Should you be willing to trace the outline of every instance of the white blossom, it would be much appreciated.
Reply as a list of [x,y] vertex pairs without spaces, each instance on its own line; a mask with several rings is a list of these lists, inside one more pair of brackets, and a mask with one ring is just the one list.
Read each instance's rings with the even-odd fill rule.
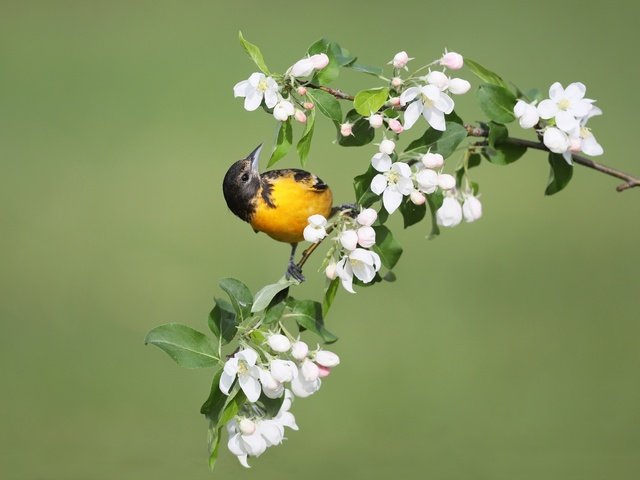
[[418,205],[422,205],[426,202],[426,198],[424,194],[420,191],[418,190],[414,190],[410,195],[410,199],[413,204]]
[[343,248],[350,251],[354,250],[357,246],[358,240],[358,233],[354,230],[349,229],[344,231],[340,234],[339,240]]
[[429,168],[425,168],[420,170],[416,173],[416,181],[418,184],[420,191],[425,193],[430,194],[436,191],[439,185],[439,174],[435,171]]
[[332,257],[325,269],[325,273],[326,277],[330,280],[334,280],[337,276],[336,270],[337,262]]
[[371,208],[366,208],[360,212],[356,218],[357,223],[363,226],[372,226],[374,222],[375,222],[377,218],[377,211]]
[[473,222],[481,218],[482,214],[482,203],[473,194],[469,194],[465,196],[462,208],[463,215],[466,222]]
[[443,132],[446,128],[444,115],[452,112],[454,107],[454,103],[452,99],[439,88],[434,85],[429,84],[421,87],[411,87],[401,93],[400,102],[402,106],[408,105],[404,115],[404,129],[407,130],[413,126],[421,114],[425,118],[431,127]]
[[[240,421],[234,419],[227,424],[227,429],[229,434],[228,447],[230,451],[234,454],[245,468],[250,468],[247,460],[248,456],[260,456],[267,449],[267,444],[256,424],[252,434],[244,434],[240,429]],[[245,429],[247,428],[245,421]]]
[[322,366],[330,368],[337,366],[340,362],[339,356],[332,352],[325,350],[318,350],[315,354],[314,358],[315,362]]
[[244,108],[248,111],[254,111],[259,107],[264,99],[265,103],[268,108],[273,108],[278,101],[278,84],[272,77],[266,77],[263,73],[255,72],[248,79],[237,83],[234,87],[234,97],[245,97]]
[[265,395],[269,398],[275,399],[280,397],[284,391],[284,387],[281,382],[274,378],[272,374],[269,370],[264,369],[260,369],[259,379],[262,386],[262,390]]
[[327,226],[327,221],[325,217],[319,214],[315,214],[308,218],[308,225],[304,228],[303,233],[304,239],[312,243],[317,243],[324,238],[327,234],[325,227]]
[[357,235],[357,243],[361,246],[365,248],[370,248],[375,245],[376,239],[376,235],[375,231],[372,227],[368,226],[362,226],[356,231]]
[[457,225],[461,222],[463,215],[462,208],[458,200],[451,196],[445,196],[441,207],[436,212],[437,224],[446,227],[452,227]]
[[237,377],[241,388],[250,402],[256,402],[260,396],[261,388],[258,379],[260,375],[260,369],[256,364],[259,355],[252,349],[247,347],[237,353],[225,363],[219,385],[221,391],[227,396],[231,387]]
[[455,179],[452,175],[448,174],[439,174],[438,177],[438,185],[441,189],[446,190],[450,190],[456,187],[456,181]]
[[379,152],[383,154],[390,155],[394,152],[395,148],[395,144],[396,143],[391,140],[387,139],[383,139],[379,145]]
[[525,129],[534,127],[538,122],[540,118],[538,110],[536,106],[536,102],[528,103],[522,100],[518,100],[514,108],[514,113],[516,117],[519,121],[520,126]]
[[289,360],[277,359],[273,359],[270,363],[270,372],[274,379],[279,382],[282,383],[290,382],[294,377],[297,373],[297,367],[293,362]]
[[436,71],[432,71],[424,77],[428,83],[437,87],[442,91],[448,91],[454,94],[459,95],[467,93],[471,89],[471,84],[466,80],[458,78],[449,78],[444,72]]
[[309,349],[308,345],[304,342],[299,340],[294,342],[292,346],[291,353],[292,357],[298,361],[302,361],[307,356]]
[[393,59],[389,62],[388,63],[393,65],[394,68],[406,68],[407,63],[414,58],[409,58],[406,52],[407,51],[402,51],[395,54]]
[[368,117],[369,123],[372,128],[380,128],[383,124],[383,119],[384,119],[383,115],[379,114],[372,114],[372,115]]
[[320,70],[324,68],[328,65],[330,60],[326,53],[318,53],[320,54],[315,54],[308,58],[311,60],[311,61],[315,70]]
[[444,164],[444,159],[442,155],[438,153],[428,152],[422,156],[421,159],[422,164],[427,168],[432,169],[437,169],[441,168]]
[[370,283],[374,278],[376,273],[380,270],[381,264],[381,260],[377,253],[360,248],[357,248],[345,256],[337,263],[336,271],[344,288],[351,293],[355,293],[352,286],[354,274],[360,280],[365,283]]
[[275,106],[273,110],[273,115],[276,120],[284,122],[291,116],[295,115],[295,108],[293,104],[289,101],[285,99],[281,99]]
[[[295,396],[302,398],[307,397],[318,391],[321,385],[321,381],[318,375],[319,373],[316,365],[314,369],[304,362],[314,363],[306,359],[298,369],[298,373],[291,382],[291,388]],[[307,375],[305,376],[302,371],[303,365],[306,365]],[[311,370],[315,370],[315,375],[310,371]]]
[[291,347],[291,343],[289,339],[285,335],[279,334],[272,334],[268,336],[267,342],[269,346],[272,350],[276,352],[283,353],[289,351]]
[[309,76],[315,70],[314,63],[308,56],[298,61],[288,69],[286,73],[292,77],[296,78]]
[[571,83],[565,90],[559,82],[555,82],[549,89],[549,98],[542,101],[538,106],[538,111],[541,118],[546,119],[554,118],[557,127],[566,133],[570,132],[579,126],[579,120],[587,115],[592,108],[593,100],[584,98],[586,91],[585,85],[579,82]]
[[393,163],[390,157],[386,154],[382,153],[378,153],[372,157],[372,166],[379,172],[372,180],[370,187],[373,193],[383,196],[383,204],[388,213],[393,213],[400,205],[404,195],[409,195],[413,189],[413,183],[411,179],[411,169],[405,162],[397,162]]
[[347,122],[340,124],[340,132],[343,137],[345,137],[353,135],[353,130],[352,132],[353,124],[348,122]]
[[558,128],[554,127],[547,127],[544,132],[543,137],[543,142],[545,145],[551,152],[561,154],[567,152],[570,146],[569,136],[563,131]]

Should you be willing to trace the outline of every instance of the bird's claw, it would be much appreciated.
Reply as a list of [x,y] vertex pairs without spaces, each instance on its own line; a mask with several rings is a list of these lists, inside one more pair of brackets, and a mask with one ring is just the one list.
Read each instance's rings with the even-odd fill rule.
[[292,278],[299,282],[304,282],[305,278],[302,272],[302,268],[298,266],[294,261],[290,261],[285,275],[287,279]]

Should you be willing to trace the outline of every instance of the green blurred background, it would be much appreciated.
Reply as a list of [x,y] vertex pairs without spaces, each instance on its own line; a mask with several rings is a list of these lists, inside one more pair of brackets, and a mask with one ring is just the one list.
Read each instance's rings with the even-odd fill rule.
[[[246,2],[114,1],[105,2],[3,1],[0,18],[0,293],[0,358],[2,365],[0,477],[10,479],[206,479],[206,423],[197,410],[208,393],[210,371],[183,371],[158,349],[142,346],[145,333],[157,324],[180,321],[203,331],[219,278],[235,275],[255,290],[280,277],[288,247],[256,234],[227,211],[219,186],[227,166],[262,142],[272,146],[276,123],[265,114],[245,112],[230,88],[256,69],[237,44],[238,29],[261,47],[271,68],[282,71],[301,56],[309,44],[323,36],[339,42],[369,64],[383,64],[402,49],[426,63],[446,47],[476,59],[526,89],[581,80],[606,114],[590,124],[606,151],[603,162],[640,174],[636,147],[638,6],[620,2],[348,2],[329,0],[320,3]],[[334,347],[344,361],[316,395],[293,406],[301,430],[243,470],[225,448],[212,478],[305,478],[556,479],[636,479],[640,470],[639,233],[640,191],[614,192],[615,180],[578,166],[571,185],[555,197],[542,196],[548,172],[544,154],[532,153],[512,167],[483,166],[477,173],[486,215],[479,223],[449,230],[436,241],[426,241],[427,224],[404,231],[393,221],[406,254],[397,268],[398,282],[339,296],[327,323],[342,338]],[[308,167],[333,186],[338,201],[351,199],[351,178],[365,169],[373,149],[345,149],[333,144],[333,129],[322,119]],[[313,260],[297,296],[318,298],[323,281]],[[337,83],[348,91],[376,83],[351,73]],[[467,121],[481,118],[470,97],[459,99],[459,111]],[[293,154],[281,164],[296,166]]]

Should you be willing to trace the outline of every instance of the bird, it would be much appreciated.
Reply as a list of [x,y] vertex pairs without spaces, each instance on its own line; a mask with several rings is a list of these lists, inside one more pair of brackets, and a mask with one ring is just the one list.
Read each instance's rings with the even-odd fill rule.
[[255,232],[263,232],[275,240],[291,244],[291,250],[285,276],[303,282],[304,278],[301,269],[295,262],[295,255],[298,244],[304,240],[303,230],[308,224],[308,217],[318,214],[328,219],[334,212],[332,192],[328,185],[315,175],[307,171],[295,168],[271,170],[260,173],[258,167],[262,143],[246,157],[232,164],[226,173],[223,182],[223,192],[226,203],[231,212],[244,221],[249,223]]

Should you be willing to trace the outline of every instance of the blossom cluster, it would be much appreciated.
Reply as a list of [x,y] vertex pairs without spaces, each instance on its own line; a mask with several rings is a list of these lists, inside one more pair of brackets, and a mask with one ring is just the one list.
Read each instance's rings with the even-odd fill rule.
[[[289,411],[294,397],[305,398],[318,391],[321,385],[321,378],[328,376],[333,368],[341,362],[335,353],[318,348],[312,352],[304,341],[291,338],[279,332],[268,332],[265,347],[256,349],[246,345],[225,362],[219,384],[222,393],[229,395],[233,385],[237,382],[247,400],[235,418],[226,425],[229,435],[228,448],[237,457],[243,466],[248,467],[248,456],[260,456],[268,447],[280,444],[284,440],[284,427],[298,430],[294,415]],[[262,395],[270,399],[282,399],[282,404],[277,414],[270,419],[258,402]]]
[[353,286],[353,276],[364,283],[371,283],[381,268],[381,258],[375,251],[369,249],[376,244],[376,233],[372,225],[377,221],[377,212],[371,208],[363,209],[354,219],[349,212],[339,215],[332,225],[321,215],[314,215],[308,218],[309,225],[304,230],[305,240],[316,243],[326,237],[329,231],[334,232],[334,244],[329,252],[325,274],[331,280],[339,278],[343,287],[350,293],[355,293]]
[[[306,115],[305,110],[313,109],[313,103],[303,102],[289,94],[284,95],[281,93],[284,80],[279,83],[272,77],[256,71],[246,80],[238,82],[233,88],[235,97],[245,98],[244,107],[247,111],[253,111],[260,107],[263,102],[268,109],[272,109],[274,118],[282,122],[286,121],[291,117],[302,123],[306,123]],[[329,58],[325,53],[321,53],[300,59],[286,71],[285,78],[290,80],[309,76],[316,71],[324,69],[329,63]],[[301,86],[295,91],[303,97],[306,93],[306,88]]]
[[602,110],[594,105],[595,100],[585,98],[586,88],[584,84],[577,82],[569,84],[565,90],[559,82],[555,82],[549,89],[549,98],[542,100],[538,105],[536,101],[530,103],[519,99],[514,108],[514,113],[522,128],[535,128],[542,137],[542,141],[551,152],[561,154],[569,164],[572,164],[572,154],[582,152],[588,155],[597,156],[603,154],[603,149],[586,125],[587,121],[592,117],[602,114]]

